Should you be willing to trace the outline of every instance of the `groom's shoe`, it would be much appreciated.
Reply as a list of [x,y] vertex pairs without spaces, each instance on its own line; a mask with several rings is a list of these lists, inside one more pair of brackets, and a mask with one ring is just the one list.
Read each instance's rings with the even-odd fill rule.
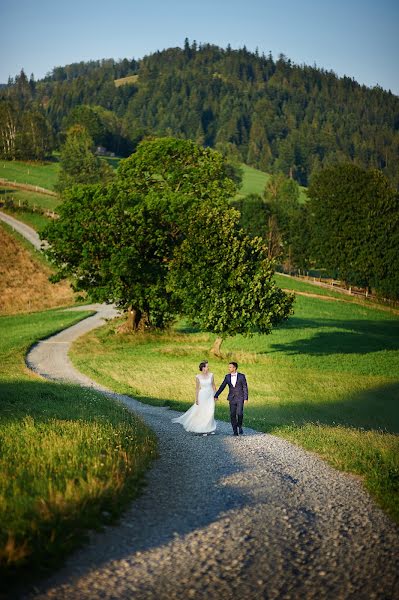
[[243,435],[244,431],[243,433],[243,430],[241,426],[239,429],[239,434],[242,435]]
[[236,436],[238,436],[238,432],[236,431],[234,431],[233,435]]

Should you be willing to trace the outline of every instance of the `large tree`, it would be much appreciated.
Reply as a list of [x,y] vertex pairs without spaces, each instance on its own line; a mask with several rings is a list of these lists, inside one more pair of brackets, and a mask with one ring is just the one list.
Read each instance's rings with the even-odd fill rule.
[[128,309],[129,325],[135,329],[142,326],[164,327],[177,312],[177,304],[171,293],[167,292],[165,284],[169,261],[181,233],[187,199],[176,194],[166,193],[162,196],[152,192],[141,198],[128,198],[120,194],[116,183],[105,187],[101,185],[75,186],[65,191],[63,201],[59,208],[59,219],[50,223],[41,235],[49,242],[48,256],[60,267],[54,281],[67,277],[73,277],[75,291],[86,291],[94,301],[115,302],[120,308]]
[[[129,309],[133,326],[145,325],[163,328],[180,310],[193,317],[195,307],[202,306],[197,316],[204,328],[224,336],[240,332],[247,333],[255,329],[266,332],[275,324],[288,316],[292,301],[271,282],[273,268],[259,239],[249,240],[238,227],[239,212],[229,208],[227,199],[236,187],[226,176],[222,158],[218,153],[195,146],[191,141],[162,139],[141,142],[136,154],[122,162],[117,177],[108,185],[75,186],[67,190],[59,210],[59,219],[51,223],[42,234],[50,243],[49,254],[60,269],[58,277],[74,276],[76,288],[88,291],[93,299],[112,302]],[[233,282],[225,288],[221,283],[226,278]],[[236,267],[237,280],[230,273]],[[187,260],[192,273],[185,270]],[[227,317],[229,304],[232,312]]]
[[385,176],[378,169],[367,170],[352,164],[343,164],[322,170],[313,179],[308,191],[311,200],[313,251],[319,265],[336,272],[345,282],[373,288],[379,292],[393,298],[399,297],[398,257],[399,253],[399,199],[397,191],[393,189]]
[[255,332],[270,333],[273,326],[287,319],[292,310],[293,296],[284,293],[273,281],[274,265],[261,238],[249,238],[239,226],[240,213],[233,208],[226,210],[225,206],[206,202],[189,215],[189,225],[185,239],[176,252],[170,267],[169,280],[170,289],[175,291],[182,304],[183,313],[204,330],[217,334],[213,350],[214,354],[220,355],[220,347],[224,338],[238,334],[249,335]]
[[168,139],[142,141],[134,155],[120,163],[117,177],[108,185],[74,186],[64,191],[64,200],[59,209],[59,219],[51,223],[42,234],[50,243],[49,254],[59,268],[59,277],[73,276],[77,289],[88,291],[93,299],[117,303],[121,307],[128,308],[134,327],[140,322],[163,327],[177,311],[176,298],[166,290],[165,283],[168,266],[175,248],[182,241],[187,224],[187,210],[191,205],[201,203],[205,197],[227,204],[227,199],[236,189],[234,183],[227,176],[222,158],[217,152],[204,149],[189,141]]

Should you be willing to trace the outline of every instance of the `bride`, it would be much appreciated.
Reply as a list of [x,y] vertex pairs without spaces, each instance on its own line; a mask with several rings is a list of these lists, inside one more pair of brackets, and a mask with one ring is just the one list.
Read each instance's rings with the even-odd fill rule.
[[189,432],[200,433],[204,435],[210,434],[214,434],[216,427],[216,423],[214,417],[215,402],[214,395],[216,388],[213,374],[209,372],[208,363],[205,361],[200,363],[199,368],[201,373],[196,375],[196,397],[195,402],[189,410],[179,417],[171,420],[174,422],[182,424],[185,430]]

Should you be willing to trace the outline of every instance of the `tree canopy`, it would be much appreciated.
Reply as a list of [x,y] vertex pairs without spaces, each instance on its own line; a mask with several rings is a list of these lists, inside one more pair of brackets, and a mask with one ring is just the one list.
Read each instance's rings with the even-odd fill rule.
[[284,293],[273,281],[274,270],[272,261],[268,259],[267,250],[260,238],[251,238],[245,235],[239,225],[240,214],[233,207],[226,211],[224,207],[206,202],[189,215],[189,225],[185,239],[177,250],[171,264],[168,282],[181,301],[183,313],[204,330],[217,334],[219,339],[214,352],[218,353],[222,338],[238,334],[250,335],[254,332],[270,333],[273,326],[287,319],[292,310],[293,296]]
[[[243,234],[238,225],[239,214],[228,206],[227,198],[235,188],[234,183],[226,177],[222,156],[214,151],[195,146],[192,142],[167,138],[142,142],[133,156],[123,162],[116,178],[107,185],[79,185],[67,188],[59,212],[59,219],[51,223],[41,234],[50,243],[48,254],[59,268],[58,277],[73,276],[76,289],[86,290],[94,300],[114,302],[134,314],[135,326],[142,322],[148,326],[163,327],[181,311],[193,319],[198,300],[208,293],[198,317],[205,328],[223,336],[256,329],[268,332],[270,327],[288,316],[292,301],[271,282],[273,266],[265,254],[260,239],[251,240]],[[192,264],[194,279],[200,266],[210,277],[198,277],[198,289],[187,273],[182,276],[185,263]],[[232,269],[237,269],[238,276],[233,286],[221,286],[222,279],[231,277]],[[216,277],[211,267],[220,263]],[[229,306],[231,311],[231,320],[226,315]],[[195,262],[196,252],[200,260]],[[204,306],[208,312],[205,319]]]
[[399,298],[399,278],[398,273],[399,251],[399,197],[397,192],[390,184],[386,177],[378,170],[366,170],[351,163],[325,169],[314,177],[308,191],[311,200],[310,204],[313,254],[326,267],[337,272],[338,276],[347,282],[372,288],[392,298]]

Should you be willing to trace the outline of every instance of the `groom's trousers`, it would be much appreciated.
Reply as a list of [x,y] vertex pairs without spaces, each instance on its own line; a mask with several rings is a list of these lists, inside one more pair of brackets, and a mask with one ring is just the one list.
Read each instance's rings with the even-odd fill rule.
[[233,400],[229,402],[230,406],[230,415],[231,423],[234,433],[237,433],[238,429],[242,427],[243,421],[243,414],[244,400]]

